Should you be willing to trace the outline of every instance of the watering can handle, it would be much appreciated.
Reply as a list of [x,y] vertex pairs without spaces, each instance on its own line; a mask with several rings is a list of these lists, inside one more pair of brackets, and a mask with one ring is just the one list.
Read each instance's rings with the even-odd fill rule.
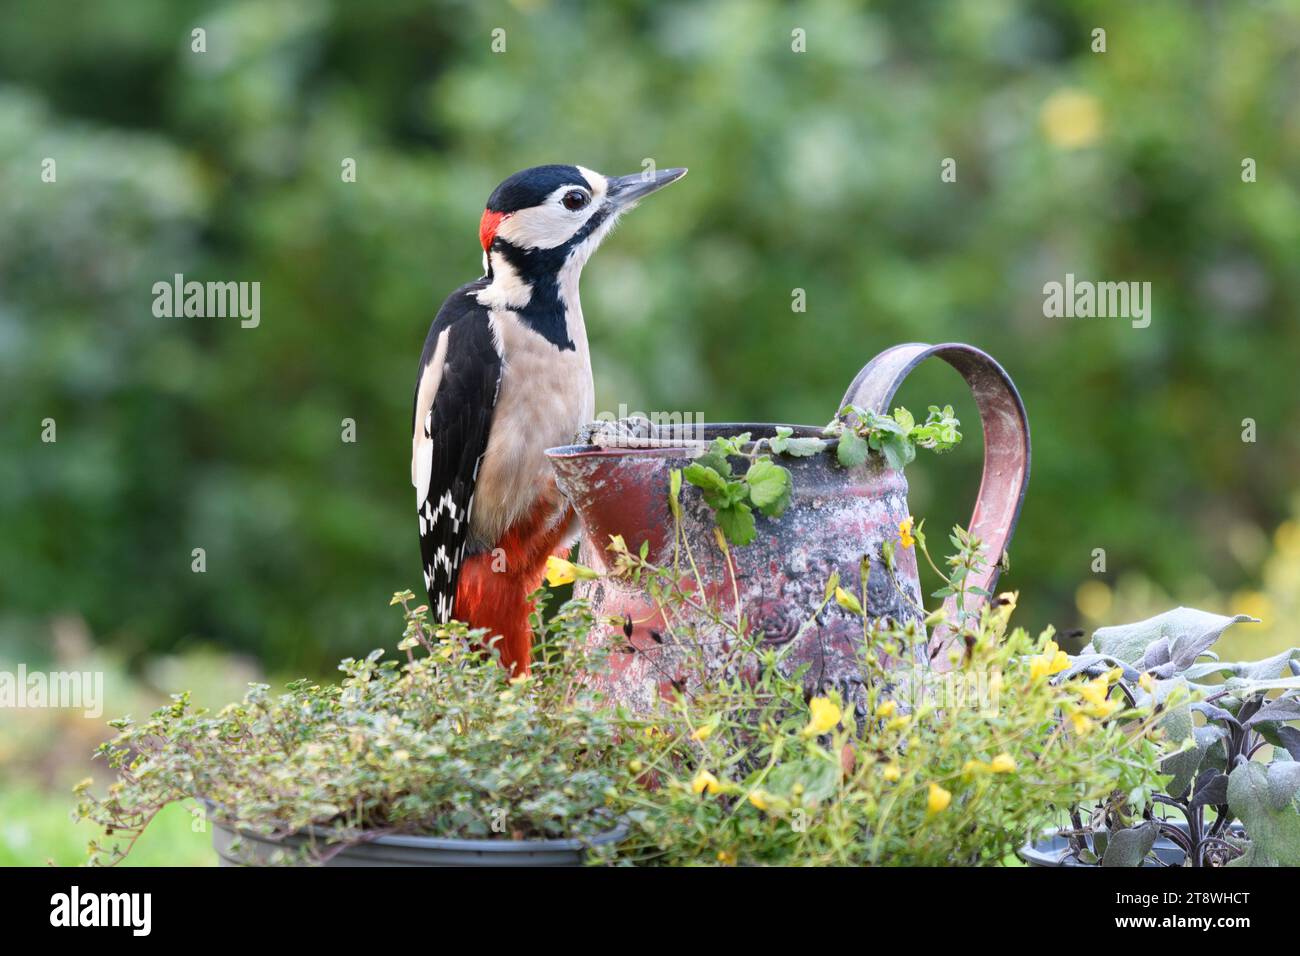
[[[985,447],[982,479],[969,530],[986,544],[989,565],[969,582],[971,586],[992,592],[1022,504],[1030,469],[1030,434],[1025,409],[1015,385],[1000,365],[989,355],[973,346],[957,343],[934,345],[913,343],[896,346],[877,355],[854,377],[839,407],[851,404],[882,414],[887,412],[898,387],[917,364],[934,355],[955,368],[971,387],[981,418]],[[944,603],[951,620],[955,609],[954,597]],[[947,658],[935,657],[932,647],[932,659],[942,668]]]

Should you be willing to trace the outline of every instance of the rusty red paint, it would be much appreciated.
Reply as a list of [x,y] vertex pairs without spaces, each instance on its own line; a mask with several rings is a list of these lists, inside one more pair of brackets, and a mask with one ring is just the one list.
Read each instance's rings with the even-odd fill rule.
[[[832,571],[855,592],[864,555],[868,562],[867,609],[870,616],[919,621],[922,600],[914,551],[898,545],[899,523],[909,516],[906,479],[874,456],[858,469],[846,470],[825,454],[807,458],[782,458],[793,477],[793,501],[779,520],[756,515],[756,541],[732,550],[735,584],[713,536],[714,516],[692,490],[684,491],[682,525],[709,600],[734,613],[735,593],[754,628],[770,645],[783,647],[783,669],[809,665],[808,682],[817,687],[839,686],[846,700],[861,702],[859,664],[862,622],[832,602],[813,619]],[[967,345],[909,345],[887,350],[867,365],[852,383],[842,404],[885,410],[902,380],[923,359],[935,355],[957,368],[973,388],[985,431],[985,471],[971,526],[988,544],[993,561],[1000,557],[1014,528],[1029,471],[1029,433],[1022,403],[1006,373],[988,355]],[[692,461],[686,448],[606,448],[568,446],[548,451],[559,485],[583,521],[581,562],[605,571],[609,536],[617,534],[634,550],[647,541],[651,562],[672,566],[674,525],[668,502],[669,472]],[[725,632],[702,617],[679,612],[671,632],[646,593],[624,582],[605,577],[575,584],[575,594],[589,598],[598,617],[635,622],[630,640],[623,636],[621,623],[594,636],[633,651],[614,653],[610,673],[594,678],[604,693],[640,711],[654,706],[682,678],[687,654],[700,654],[710,666],[752,668],[725,653]],[[772,424],[720,424],[706,427],[705,437],[751,432],[755,439],[776,433]],[[880,549],[885,541],[895,541],[897,587],[885,567]],[[976,584],[991,591],[998,572],[994,566]],[[820,428],[797,425],[795,435],[818,435]],[[695,588],[694,575],[682,579],[684,588]]]

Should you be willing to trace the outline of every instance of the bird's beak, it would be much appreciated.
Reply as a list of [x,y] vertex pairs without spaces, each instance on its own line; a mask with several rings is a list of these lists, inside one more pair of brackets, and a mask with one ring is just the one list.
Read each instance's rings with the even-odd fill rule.
[[646,196],[685,176],[688,170],[684,168],[672,168],[651,173],[646,172],[608,179],[607,200],[621,208],[628,208]]

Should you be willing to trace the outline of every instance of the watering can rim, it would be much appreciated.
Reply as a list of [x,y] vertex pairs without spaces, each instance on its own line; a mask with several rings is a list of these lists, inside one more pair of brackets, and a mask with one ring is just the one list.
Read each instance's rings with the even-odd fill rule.
[[[584,444],[567,444],[546,449],[545,453],[548,459],[566,459],[588,457],[691,457],[695,449],[688,445],[670,445],[658,447],[606,447]],[[791,428],[793,437],[816,437],[825,439],[828,449],[833,449],[838,443],[838,439],[823,436],[823,426],[784,423],[732,422],[714,422],[703,424],[709,439],[721,434],[740,434],[745,432],[774,434],[778,427]]]

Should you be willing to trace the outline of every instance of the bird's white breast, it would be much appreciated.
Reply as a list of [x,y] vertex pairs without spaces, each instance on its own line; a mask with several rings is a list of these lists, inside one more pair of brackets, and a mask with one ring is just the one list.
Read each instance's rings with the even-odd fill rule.
[[509,527],[526,517],[540,501],[553,510],[557,522],[567,512],[544,453],[547,448],[570,443],[579,428],[594,417],[594,391],[588,346],[580,310],[573,302],[567,314],[569,337],[576,348],[562,350],[521,322],[512,310],[492,310],[491,317],[503,360],[502,378],[489,441],[476,485],[471,531],[476,540],[494,545]]

